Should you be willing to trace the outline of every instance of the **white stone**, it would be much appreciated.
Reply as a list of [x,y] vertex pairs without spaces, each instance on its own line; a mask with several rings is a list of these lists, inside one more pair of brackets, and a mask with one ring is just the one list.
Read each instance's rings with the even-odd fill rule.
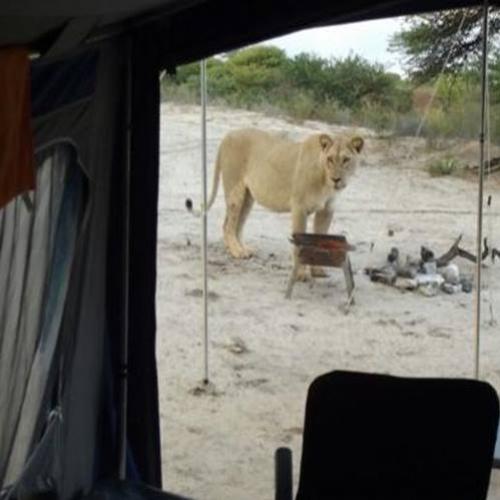
[[418,288],[418,283],[416,279],[399,277],[395,280],[394,286],[397,288],[405,290],[413,290],[417,288]]
[[460,284],[454,284],[446,282],[442,285],[442,290],[447,293],[450,294],[460,293],[462,290],[462,285]]
[[451,263],[444,267],[439,269],[440,274],[441,274],[446,282],[451,284],[456,285],[460,283],[460,272],[458,266],[455,264]]
[[427,262],[424,262],[422,267],[426,274],[431,275],[432,275],[436,274],[437,270],[437,266],[435,261],[431,261]]
[[445,282],[444,277],[439,274],[426,274],[418,273],[416,277],[416,282],[417,280],[418,284],[423,286],[426,285],[435,285],[439,287],[440,286]]
[[427,297],[432,297],[436,296],[439,292],[439,286],[435,283],[427,283],[427,284],[419,286],[418,291],[423,295]]

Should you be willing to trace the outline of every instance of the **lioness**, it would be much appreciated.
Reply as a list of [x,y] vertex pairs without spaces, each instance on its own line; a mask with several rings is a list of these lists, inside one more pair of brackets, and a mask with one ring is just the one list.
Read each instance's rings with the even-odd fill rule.
[[[314,213],[314,233],[327,233],[333,216],[333,203],[337,192],[346,186],[348,178],[353,171],[358,153],[362,150],[364,142],[360,136],[350,137],[340,136],[334,138],[326,134],[313,134],[302,142],[296,142],[256,129],[234,130],[225,136],[220,145],[217,156],[211,196],[206,209],[211,209],[217,194],[220,174],[223,182],[226,205],[226,213],[223,229],[225,247],[234,258],[249,258],[253,252],[244,246],[240,240],[244,224],[254,201],[275,212],[292,212],[292,233],[306,232],[307,217]],[[322,268],[312,268],[314,276],[325,276]],[[306,279],[306,268],[300,267],[298,279]],[[192,202],[188,199],[185,204],[192,212]],[[299,258],[295,252],[294,259]]]

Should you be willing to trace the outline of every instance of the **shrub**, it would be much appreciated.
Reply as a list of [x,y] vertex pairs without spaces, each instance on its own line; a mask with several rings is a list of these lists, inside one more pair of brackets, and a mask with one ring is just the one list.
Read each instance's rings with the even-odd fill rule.
[[398,75],[386,72],[383,66],[377,63],[373,64],[358,56],[350,56],[344,59],[332,60],[326,70],[326,92],[328,96],[333,98],[343,107],[355,110],[364,107],[368,102],[368,105],[378,105],[396,110],[407,110],[411,105],[409,90]]
[[191,84],[186,83],[181,85],[175,85],[170,77],[166,76],[162,82],[161,87],[161,95],[162,101],[170,101],[185,104],[192,104],[199,103],[199,83],[196,88]]
[[[303,54],[290,58],[279,48],[270,46],[254,46],[207,60],[208,93],[210,102],[248,109],[275,110],[297,120],[316,119],[332,123],[371,127],[379,132],[410,136],[420,130],[420,135],[431,141],[450,138],[477,138],[479,131],[479,110],[480,82],[476,73],[471,71],[455,76],[444,75],[438,80],[412,90],[412,83],[386,71],[382,65],[372,63],[356,55],[341,59],[326,59],[310,54]],[[191,63],[178,68],[177,75],[166,77],[162,82],[162,98],[183,103],[198,103],[200,98],[200,63]],[[492,91],[490,115],[492,138],[500,133],[500,97],[500,58],[492,66]],[[435,97],[429,110],[427,105],[435,91]]]
[[293,118],[300,120],[305,120],[315,118],[318,105],[312,93],[309,93],[305,91],[296,91],[289,94],[288,98],[281,102],[280,108]]
[[355,115],[356,119],[360,125],[363,125],[372,128],[379,133],[390,131],[395,131],[396,113],[388,107],[376,102],[367,102]]
[[418,131],[420,131],[419,135],[425,137],[429,134],[428,129],[428,125],[426,121],[422,122],[422,117],[413,111],[396,115],[395,118],[393,133],[394,135],[402,137],[402,136],[411,137],[416,135]]
[[430,175],[434,177],[450,175],[457,173],[459,166],[458,162],[455,158],[451,157],[445,157],[434,161],[427,165],[427,169]]

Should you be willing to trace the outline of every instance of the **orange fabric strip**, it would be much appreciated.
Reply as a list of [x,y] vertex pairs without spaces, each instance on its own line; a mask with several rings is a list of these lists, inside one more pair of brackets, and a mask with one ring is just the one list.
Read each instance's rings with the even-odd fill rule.
[[35,171],[33,141],[31,122],[30,64],[28,50],[19,48],[0,49],[0,208],[18,195],[35,187]]

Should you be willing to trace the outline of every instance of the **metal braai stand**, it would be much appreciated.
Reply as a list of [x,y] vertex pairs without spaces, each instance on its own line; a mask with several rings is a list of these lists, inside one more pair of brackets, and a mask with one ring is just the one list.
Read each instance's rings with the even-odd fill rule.
[[354,302],[354,291],[355,285],[351,265],[348,252],[356,249],[354,246],[349,244],[344,235],[334,235],[303,233],[294,233],[291,242],[297,247],[298,259],[293,268],[289,280],[286,293],[286,298],[291,298],[293,288],[298,278],[299,266],[323,266],[343,269],[347,292],[347,301],[345,305],[345,311],[348,312],[349,308]]

